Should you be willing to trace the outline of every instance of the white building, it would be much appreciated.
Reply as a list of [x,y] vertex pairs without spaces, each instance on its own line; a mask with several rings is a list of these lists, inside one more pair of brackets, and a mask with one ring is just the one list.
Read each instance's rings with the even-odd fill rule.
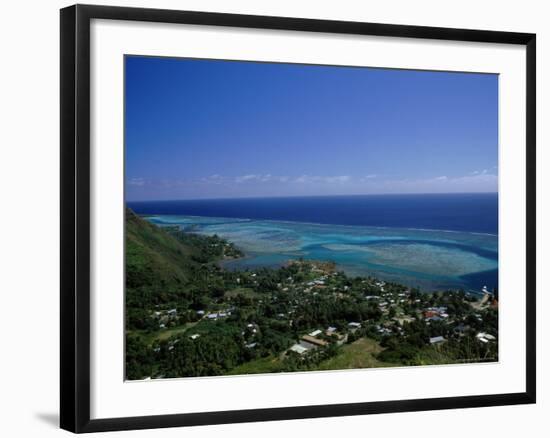
[[290,349],[290,350],[299,354],[300,355],[301,355],[307,352],[308,350],[307,348],[299,344],[294,344]]

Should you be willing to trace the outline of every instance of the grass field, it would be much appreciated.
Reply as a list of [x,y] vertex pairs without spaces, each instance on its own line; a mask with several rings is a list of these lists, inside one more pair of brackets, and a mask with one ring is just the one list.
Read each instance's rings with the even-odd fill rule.
[[244,287],[240,287],[225,292],[224,297],[227,298],[233,298],[240,295],[244,296],[248,298],[254,298],[259,297],[262,295],[252,290],[254,289]]
[[154,334],[154,339],[161,341],[161,340],[165,340],[171,337],[184,332],[195,325],[199,322],[192,322],[182,325],[184,326],[180,326],[169,328],[159,331]]
[[198,323],[199,322],[193,322],[187,323],[183,325],[155,331],[155,332],[135,331],[129,332],[131,333],[140,335],[149,346],[156,340],[162,341],[167,339],[171,337],[184,332]]
[[231,375],[255,374],[262,373],[271,373],[280,371],[281,367],[280,363],[279,358],[271,356],[267,356],[269,357],[257,359],[243,364],[231,370],[228,374]]
[[[333,370],[354,369],[399,366],[395,364],[387,363],[377,360],[376,355],[384,349],[374,340],[367,338],[362,338],[350,344],[347,344],[339,348],[337,356],[321,362],[314,370]],[[279,357],[270,356],[248,362],[233,369],[227,374],[234,375],[281,372],[282,365]]]
[[385,363],[376,359],[376,355],[384,349],[374,339],[362,338],[352,343],[342,346],[339,350],[338,355],[321,363],[318,368],[320,370],[330,370],[353,369],[396,366],[395,364]]

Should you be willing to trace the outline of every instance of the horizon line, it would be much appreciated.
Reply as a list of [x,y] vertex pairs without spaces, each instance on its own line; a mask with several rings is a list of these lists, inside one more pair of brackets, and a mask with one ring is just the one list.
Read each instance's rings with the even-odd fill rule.
[[478,192],[436,192],[410,193],[383,193],[361,194],[347,194],[325,195],[292,195],[282,196],[278,195],[272,196],[248,196],[226,197],[189,198],[171,199],[164,199],[124,200],[125,203],[132,202],[169,202],[192,201],[204,201],[227,200],[259,199],[274,199],[297,198],[317,198],[340,197],[381,196],[426,195],[451,195],[494,194],[498,195],[498,191],[482,191]]

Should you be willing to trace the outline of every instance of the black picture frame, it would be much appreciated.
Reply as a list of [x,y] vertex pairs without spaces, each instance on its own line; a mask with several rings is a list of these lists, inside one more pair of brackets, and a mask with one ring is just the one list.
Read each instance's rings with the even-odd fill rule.
[[[536,399],[536,260],[535,149],[536,129],[536,34],[505,32],[307,19],[103,6],[75,5],[60,10],[60,19],[61,165],[61,265],[60,428],[76,433],[279,420],[478,407],[535,403]],[[526,391],[515,393],[324,405],[162,415],[121,418],[90,419],[90,124],[90,23],[92,19],[124,20],[163,23],[174,23],[330,33],[513,44],[526,46],[526,149],[527,167],[526,286]]]

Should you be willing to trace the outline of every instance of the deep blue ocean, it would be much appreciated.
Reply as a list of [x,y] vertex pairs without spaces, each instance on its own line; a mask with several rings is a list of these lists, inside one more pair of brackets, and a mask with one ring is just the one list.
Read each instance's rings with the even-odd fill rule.
[[157,225],[177,225],[184,229],[203,234],[217,234],[233,242],[245,251],[248,257],[225,264],[229,268],[241,269],[262,266],[280,266],[290,259],[301,257],[320,260],[333,260],[350,275],[373,275],[383,279],[419,287],[424,290],[461,289],[477,292],[484,286],[491,288],[498,286],[498,194],[479,194],[382,195],[230,199],[170,201],[128,202],[127,206]]
[[203,200],[129,202],[129,207],[139,214],[185,215],[291,221],[339,225],[355,225],[478,232],[498,234],[498,195],[494,193],[484,194],[446,194],[335,196],[268,198],[221,199]]

